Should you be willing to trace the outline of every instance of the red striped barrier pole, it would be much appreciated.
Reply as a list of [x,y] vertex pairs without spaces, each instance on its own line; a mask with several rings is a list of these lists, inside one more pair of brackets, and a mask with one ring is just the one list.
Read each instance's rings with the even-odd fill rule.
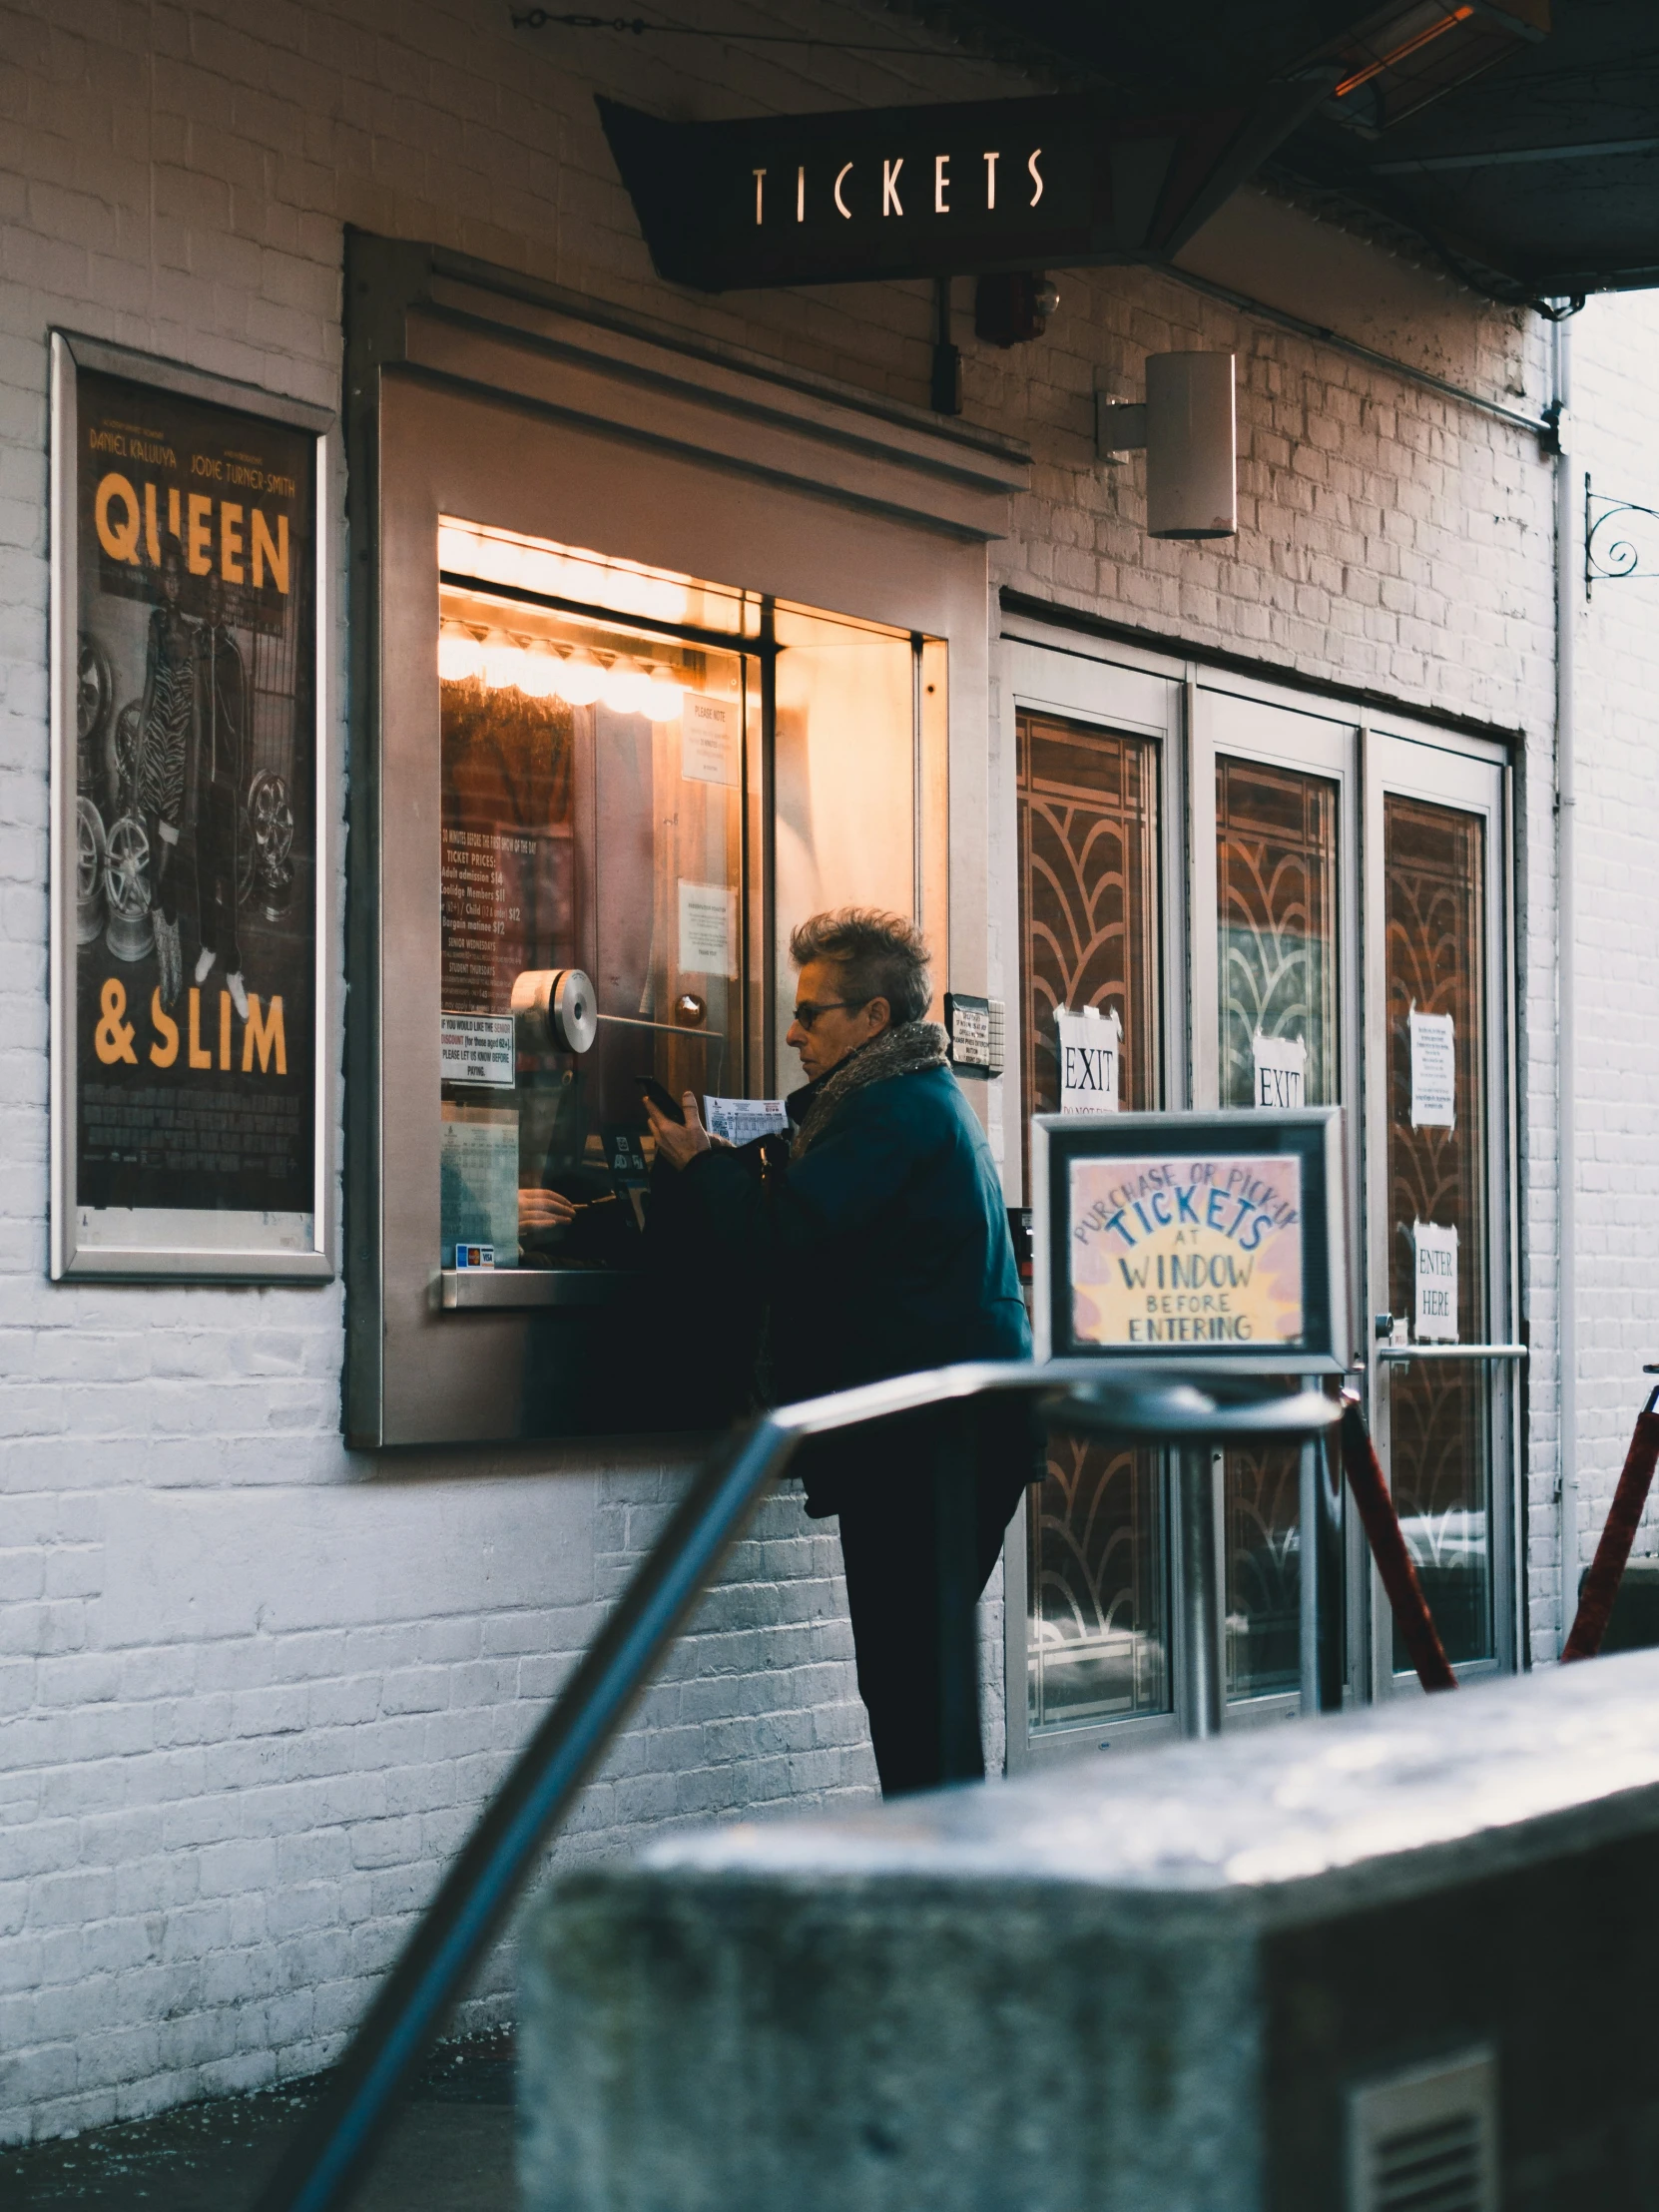
[[1609,1622],[1659,1457],[1659,1391],[1656,1387],[1639,1415],[1596,1553],[1581,1590],[1574,1622],[1560,1656],[1563,1664],[1597,1655]]
[[1458,1684],[1434,1624],[1366,1422],[1357,1391],[1344,1389],[1340,1441],[1343,1464],[1394,1618],[1424,1691],[1453,1690]]

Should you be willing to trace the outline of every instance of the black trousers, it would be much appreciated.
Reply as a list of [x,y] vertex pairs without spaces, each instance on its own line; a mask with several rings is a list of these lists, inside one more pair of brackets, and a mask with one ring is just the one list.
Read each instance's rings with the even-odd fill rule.
[[[984,1776],[983,1754],[978,1732],[976,1609],[1030,1470],[1002,1453],[973,1469],[973,1456],[951,1451],[946,1437],[934,1452],[924,1448],[900,1475],[856,1488],[839,1506],[839,1529],[860,1696],[866,1711],[884,1798]],[[960,1681],[953,1690],[940,1656],[954,1649]],[[941,1584],[957,1618],[941,1615]],[[941,1550],[948,1570],[940,1575]]]

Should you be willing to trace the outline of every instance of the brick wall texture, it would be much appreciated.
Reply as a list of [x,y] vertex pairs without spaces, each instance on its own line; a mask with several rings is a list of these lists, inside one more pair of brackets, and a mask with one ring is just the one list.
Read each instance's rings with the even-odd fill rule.
[[[917,283],[700,299],[656,280],[594,118],[595,90],[685,117],[1025,93],[1042,87],[936,45],[903,17],[795,0],[729,17],[907,54],[513,30],[497,0],[227,0],[196,8],[160,0],[0,3],[0,2139],[67,2131],[188,2097],[289,2079],[327,2061],[483,1799],[677,1495],[685,1470],[639,1454],[421,1455],[375,1466],[339,1442],[340,1290],[52,1287],[47,1282],[47,331],[57,324],[332,406],[338,402],[342,227],[435,241],[740,350],[925,405],[933,304]],[[1055,602],[1522,731],[1515,774],[1521,1249],[1531,1342],[1526,1573],[1535,1654],[1556,1646],[1553,640],[1551,469],[1523,429],[1156,273],[1064,275],[1062,311],[1041,345],[966,358],[967,416],[1028,439],[1035,467],[992,577]],[[1659,1352],[1659,1302],[1648,1257],[1659,1238],[1659,986],[1642,883],[1655,640],[1638,583],[1604,588],[1581,618],[1581,1465],[1587,1544],[1622,1452],[1641,1354]],[[809,1525],[793,1492],[770,1503],[589,1795],[559,1858],[622,1849],[653,1825],[804,1804],[873,1788],[832,1537]],[[1229,346],[1240,355],[1241,534],[1223,547],[1155,545],[1144,536],[1141,464],[1102,471],[1093,457],[1094,389],[1133,393],[1148,351]],[[1596,302],[1581,320],[1579,397],[1588,465],[1631,498],[1659,501],[1648,301]],[[1412,269],[1439,372],[1525,413],[1548,397],[1542,328]],[[498,1960],[470,2016],[495,2016],[507,1981]],[[986,1606],[987,1680],[995,1693],[1000,1601]]]

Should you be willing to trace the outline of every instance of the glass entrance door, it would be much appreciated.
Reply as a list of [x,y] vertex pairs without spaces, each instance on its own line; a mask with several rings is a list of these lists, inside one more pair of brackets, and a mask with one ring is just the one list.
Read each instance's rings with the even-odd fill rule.
[[[1350,726],[1207,688],[1199,693],[1194,755],[1195,980],[1195,1102],[1261,1113],[1353,1101],[1358,1071],[1356,842],[1359,815],[1355,730]],[[1302,1548],[1304,1453],[1294,1446],[1272,1446],[1221,1457],[1227,1692],[1238,1719],[1293,1709],[1301,1700],[1304,1665]]]
[[[1118,1027],[1120,1111],[1157,1109],[1179,1098],[1184,1080],[1184,1041],[1173,1023],[1169,976],[1183,967],[1166,885],[1181,872],[1171,825],[1181,821],[1180,785],[1170,780],[1180,723],[1181,687],[1164,675],[1072,655],[1054,655],[1010,642],[1005,670],[1014,707],[1009,730],[1018,859],[1019,1019],[1008,1057],[1020,1084],[1019,1137],[1010,1129],[1004,1172],[1008,1195],[1028,1203],[1028,1116],[1060,1105],[1056,1013],[1094,1014]],[[1010,1738],[1014,1760],[1101,1741],[1101,1729],[1141,1736],[1172,1730],[1170,1656],[1171,1596],[1165,1471],[1159,1455],[1055,1433],[1048,1438],[1045,1478],[1033,1487],[1008,1547]]]
[[[1056,1012],[1091,1010],[1120,1024],[1120,1111],[1158,1105],[1157,746],[1150,738],[1050,713],[1020,712],[1016,723],[1023,967],[1021,1049],[1023,1086],[1033,1112],[1053,1113],[1059,1105]],[[1164,1712],[1169,1702],[1165,1657],[1163,1525],[1157,1455],[1068,1435],[1049,1437],[1045,1478],[1029,1499],[1027,1571],[1034,1631],[1029,1679],[1031,1725],[1036,1730]]]
[[[1516,1625],[1514,1466],[1514,1288],[1510,1241],[1506,922],[1501,890],[1507,871],[1501,769],[1495,761],[1380,734],[1369,740],[1367,772],[1368,897],[1379,917],[1368,982],[1379,1010],[1367,1087],[1368,1116],[1377,1135],[1368,1157],[1369,1284],[1372,1296],[1373,1422],[1402,1526],[1449,1659],[1464,1673],[1511,1665]],[[1408,1661],[1383,1607],[1376,1605],[1372,1654],[1376,1689],[1415,1688]]]
[[[1261,1112],[1299,1103],[1347,1107],[1356,1342],[1368,1347],[1373,1431],[1447,1654],[1462,1672],[1509,1667],[1515,1656],[1514,1354],[1504,770],[1497,748],[1382,732],[1219,688],[1198,690],[1192,761],[1194,1102]],[[1312,1677],[1311,1610],[1302,1574],[1305,1509],[1313,1471],[1296,1451],[1227,1454],[1221,1482],[1230,1710],[1235,1722],[1295,1709]],[[1350,1535],[1348,1679],[1352,1696],[1380,1696],[1416,1683],[1356,1532]]]
[[[1055,1111],[1054,1012],[1094,1008],[1122,1023],[1120,1106],[1219,1108],[1270,1114],[1296,1105],[1344,1107],[1353,1340],[1365,1353],[1373,1432],[1447,1652],[1461,1673],[1513,1667],[1517,1644],[1515,1344],[1505,757],[1497,747],[1397,726],[1385,731],[1266,685],[1188,670],[1185,681],[1021,645],[1009,652],[1019,882],[1021,1115]],[[1056,1436],[1010,1558],[1010,1743],[1023,1759],[1170,1728],[1188,1652],[1165,1466],[1155,1452],[1112,1453]],[[1230,1453],[1219,1462],[1217,1541],[1225,1562],[1228,1725],[1288,1718],[1318,1702],[1315,1593],[1304,1569],[1318,1462],[1290,1448]],[[1353,1516],[1345,1532],[1343,1682],[1356,1702],[1416,1688]],[[1025,1189],[1023,1140],[1006,1164]]]

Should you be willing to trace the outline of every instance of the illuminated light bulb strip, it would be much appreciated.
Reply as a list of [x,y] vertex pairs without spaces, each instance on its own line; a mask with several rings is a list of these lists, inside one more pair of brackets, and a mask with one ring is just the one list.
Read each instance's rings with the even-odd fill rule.
[[571,706],[588,706],[598,701],[605,678],[605,670],[586,652],[577,652],[561,664],[557,681],[558,696]]
[[438,651],[438,666],[440,678],[445,681],[462,682],[484,677],[484,659],[481,644],[462,624],[446,621],[440,628]]
[[438,567],[444,571],[508,585],[549,597],[596,605],[677,625],[687,621],[690,597],[686,587],[631,562],[561,552],[550,546],[446,521],[438,530]]
[[600,692],[601,701],[613,712],[623,716],[643,713],[649,699],[649,680],[637,664],[619,658],[606,673]]
[[544,700],[561,697],[560,681],[563,664],[555,653],[544,644],[533,644],[520,655],[516,687],[527,697]]
[[685,688],[663,669],[650,672],[621,655],[608,668],[581,648],[564,657],[540,641],[521,647],[499,629],[491,630],[481,642],[465,625],[452,619],[441,623],[438,646],[439,679],[453,682],[480,681],[491,691],[515,690],[532,699],[558,699],[574,707],[602,703],[619,715],[643,715],[659,725],[680,718]]
[[683,711],[684,688],[662,671],[656,671],[649,679],[646,712],[653,723],[666,723],[678,719]]

